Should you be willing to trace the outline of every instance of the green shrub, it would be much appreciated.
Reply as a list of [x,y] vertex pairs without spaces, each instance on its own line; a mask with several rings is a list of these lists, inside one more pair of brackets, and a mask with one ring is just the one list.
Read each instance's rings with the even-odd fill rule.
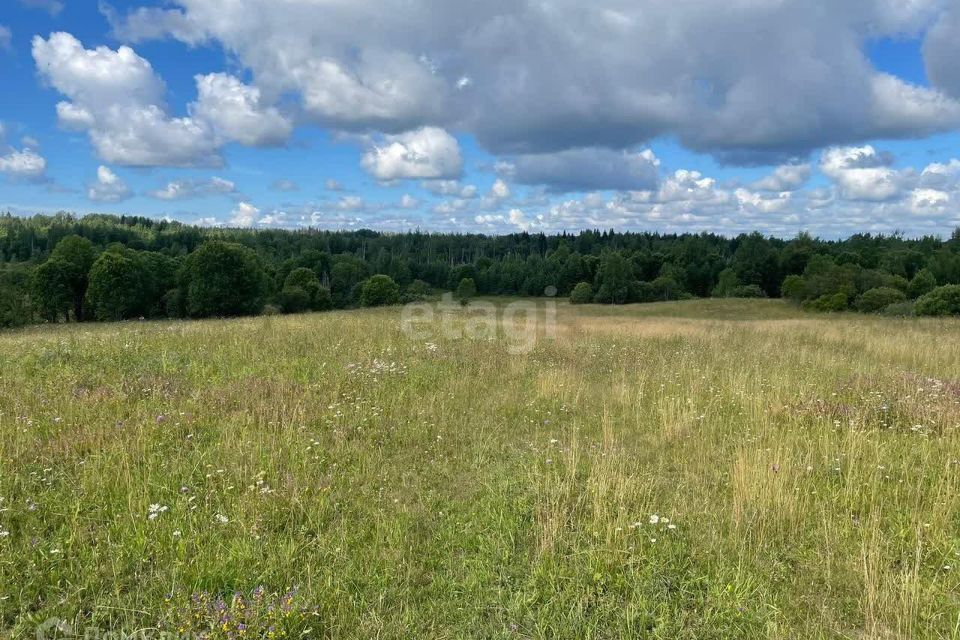
[[919,299],[916,304],[916,314],[919,316],[937,316],[960,315],[960,285],[947,285],[933,290]]
[[909,286],[907,291],[912,299],[917,299],[931,292],[937,287],[937,282],[932,272],[926,269],[919,270],[911,282],[910,280]]
[[463,278],[460,282],[455,293],[455,297],[462,303],[468,302],[471,298],[475,296],[477,292],[475,281],[471,278]]
[[34,321],[34,311],[29,294],[31,273],[28,267],[23,266],[4,268],[0,266],[0,328],[22,326]]
[[163,297],[163,304],[167,317],[172,318],[183,318],[187,316],[186,301],[186,296],[184,290],[180,288],[176,288],[168,291]]
[[892,305],[906,301],[906,295],[900,290],[887,287],[881,287],[867,290],[856,302],[856,309],[865,313],[877,313]]
[[588,304],[593,301],[593,287],[587,282],[579,282],[574,288],[570,296],[570,302],[575,305]]
[[651,282],[641,281],[633,284],[631,290],[632,300],[642,303],[648,303],[656,301],[656,292]]
[[870,286],[858,288],[855,282],[857,272],[859,267],[849,264],[838,265],[830,256],[815,254],[809,261],[803,275],[806,288],[806,299],[818,299],[825,296],[832,296],[842,292],[849,299],[859,290],[874,288]]
[[311,296],[304,288],[296,285],[288,285],[282,290],[279,299],[280,307],[284,313],[300,313],[309,310],[311,306]]
[[781,288],[781,293],[784,298],[796,303],[804,301],[807,297],[807,287],[804,278],[798,275],[790,275],[784,281]]
[[759,285],[753,284],[751,285],[747,285],[735,287],[727,291],[727,298],[763,298],[767,296]]
[[892,288],[906,293],[909,287],[909,281],[902,276],[875,269],[866,269],[856,274],[854,279],[857,291],[862,293],[875,288]]
[[359,297],[361,305],[365,307],[385,306],[397,304],[400,298],[400,290],[399,286],[390,276],[379,274],[373,276],[362,283],[360,287]]
[[885,316],[896,317],[911,317],[915,315],[915,303],[911,301],[905,301],[898,303],[892,304],[888,306],[881,311],[881,314]]
[[673,277],[667,276],[660,276],[651,283],[653,296],[654,300],[661,301],[668,301],[681,299],[684,293],[682,287]]
[[[329,290],[322,286],[319,279],[313,270],[306,268],[296,268],[285,278],[280,303],[285,312],[292,313],[309,310],[322,311],[332,308],[332,301]],[[306,306],[293,309],[290,305],[298,306],[299,293],[292,290],[290,296],[285,296],[286,289],[299,289],[306,293],[307,297]]]
[[327,311],[333,309],[334,307],[332,296],[330,291],[328,288],[321,286],[315,294],[313,302],[313,309],[316,311]]
[[847,310],[849,302],[848,296],[844,293],[838,293],[825,295],[813,300],[809,301],[803,303],[803,308],[808,311],[825,312],[839,312]]
[[426,299],[432,294],[432,289],[428,283],[420,279],[416,279],[409,284],[406,289],[406,300],[412,302],[421,301]]
[[718,283],[710,295],[717,298],[738,297],[731,294],[736,290],[744,285],[739,279],[735,270],[731,268],[726,268],[718,275]]

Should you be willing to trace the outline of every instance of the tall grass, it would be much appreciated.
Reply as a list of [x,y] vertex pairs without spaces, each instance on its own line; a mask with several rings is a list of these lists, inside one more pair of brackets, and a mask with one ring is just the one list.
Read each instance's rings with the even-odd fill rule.
[[[615,309],[560,307],[556,339],[541,339],[530,354],[515,355],[506,340],[412,339],[401,330],[398,309],[228,321],[140,323],[39,328],[0,335],[0,630],[19,638],[54,616],[79,629],[184,631],[205,624],[225,637],[264,637],[275,615],[274,637],[399,638],[951,638],[960,630],[960,322],[804,316],[777,302],[708,301]],[[263,608],[240,629],[233,618],[208,624],[238,592],[238,609]],[[201,598],[227,602],[204,609]]]

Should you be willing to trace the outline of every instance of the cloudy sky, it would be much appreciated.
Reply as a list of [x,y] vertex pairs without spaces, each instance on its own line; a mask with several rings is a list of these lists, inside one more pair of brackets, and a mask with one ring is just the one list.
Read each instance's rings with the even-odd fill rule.
[[21,213],[55,211],[130,213],[210,225],[449,230],[492,233],[593,228],[737,233],[756,229],[785,237],[804,230],[829,238],[861,231],[947,234],[960,223],[960,3],[955,0],[331,0],[32,0],[2,0],[0,26],[0,209]]

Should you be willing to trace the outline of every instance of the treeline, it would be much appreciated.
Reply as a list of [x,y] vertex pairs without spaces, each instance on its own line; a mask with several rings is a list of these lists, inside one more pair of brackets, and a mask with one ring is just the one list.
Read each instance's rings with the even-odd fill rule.
[[440,289],[485,295],[570,296],[573,302],[619,304],[703,297],[786,297],[814,311],[857,311],[939,315],[960,313],[960,228],[949,238],[858,235],[842,241],[825,241],[803,234],[789,241],[755,234],[727,238],[713,234],[675,235],[589,231],[556,235],[522,233],[495,237],[462,234],[353,232],[211,229],[138,217],[54,215],[22,218],[0,215],[0,327],[33,323],[167,317],[210,317],[250,315],[269,310],[292,312],[389,304],[422,298]]

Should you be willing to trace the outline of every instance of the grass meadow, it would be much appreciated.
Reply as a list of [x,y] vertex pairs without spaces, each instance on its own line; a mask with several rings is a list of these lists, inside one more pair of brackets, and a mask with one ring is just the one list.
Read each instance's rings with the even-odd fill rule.
[[[555,329],[520,354],[509,337],[456,339],[436,326],[404,332],[399,308],[203,322],[157,322],[45,327],[0,333],[0,636],[33,637],[41,624],[50,638],[95,628],[153,637],[268,638],[957,638],[960,626],[960,321],[806,315],[779,301],[704,301],[612,308],[558,304]],[[469,310],[457,310],[452,326],[468,322]]]

